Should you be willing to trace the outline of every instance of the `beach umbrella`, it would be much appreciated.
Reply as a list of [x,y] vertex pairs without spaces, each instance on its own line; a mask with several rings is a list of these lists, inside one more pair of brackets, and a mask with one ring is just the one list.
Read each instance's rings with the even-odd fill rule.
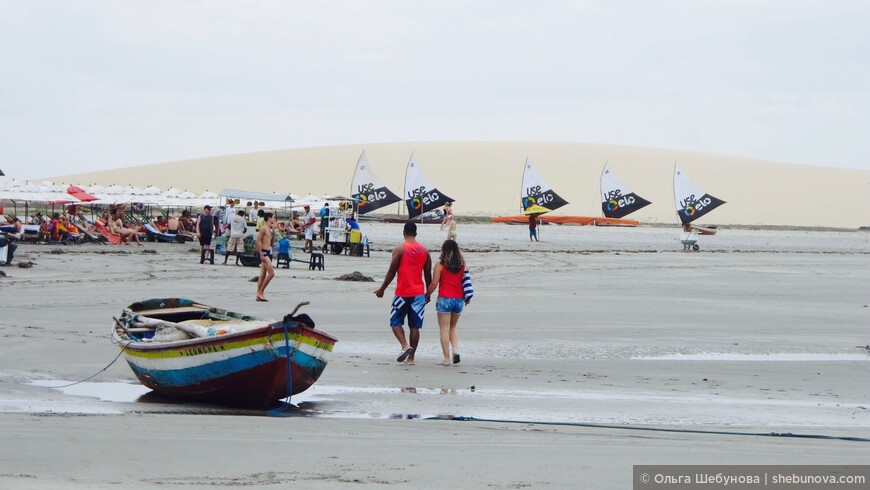
[[528,206],[528,207],[524,209],[523,214],[528,216],[533,214],[538,215],[546,213],[551,211],[551,210],[536,204],[533,204]]
[[95,196],[90,194],[86,191],[80,187],[75,185],[70,185],[66,190],[67,193],[76,199],[83,202],[89,202],[96,201],[99,199]]
[[104,194],[106,190],[104,186],[97,184],[92,184],[94,185],[87,186],[85,189],[87,192],[93,195]]
[[105,189],[105,194],[115,196],[117,196],[125,194],[125,188],[119,185],[115,184],[112,185]]

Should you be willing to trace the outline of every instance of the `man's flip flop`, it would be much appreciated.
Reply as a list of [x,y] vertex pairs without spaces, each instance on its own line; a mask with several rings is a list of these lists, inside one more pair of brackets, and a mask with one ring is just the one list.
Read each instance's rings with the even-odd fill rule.
[[460,355],[458,354],[454,354],[453,359],[453,364],[457,364],[460,363]]
[[408,357],[413,350],[413,348],[409,347],[408,346],[397,358],[397,362],[404,362]]

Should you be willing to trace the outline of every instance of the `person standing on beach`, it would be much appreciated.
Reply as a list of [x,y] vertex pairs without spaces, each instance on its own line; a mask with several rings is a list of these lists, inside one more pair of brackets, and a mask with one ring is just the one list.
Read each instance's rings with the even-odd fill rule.
[[323,239],[325,243],[329,241],[328,234],[328,226],[331,208],[330,210],[329,203],[330,202],[326,202],[319,212],[319,216],[321,221],[321,234]]
[[[434,269],[433,280],[427,288],[425,301],[428,303],[432,294],[436,288],[439,290],[436,305],[436,309],[440,333],[440,341],[444,358],[438,364],[444,366],[460,363],[459,341],[456,327],[465,305],[470,304],[470,298],[466,299],[463,281],[466,264],[463,256],[456,241],[448,239],[443,243],[439,260]],[[450,346],[453,353],[452,360],[450,354]]]
[[539,241],[537,236],[538,216],[537,214],[529,214],[529,225],[530,241]]
[[222,226],[221,231],[222,234],[231,227],[232,220],[237,216],[236,210],[234,206],[234,200],[230,199],[226,200],[227,205],[225,209],[224,218],[222,222]]
[[256,297],[256,301],[264,302],[268,301],[264,295],[265,290],[269,283],[275,275],[274,269],[271,259],[273,234],[275,221],[272,212],[264,213],[265,224],[260,229],[258,233],[256,243],[258,252],[260,255],[260,275],[258,279],[258,288]]
[[443,218],[440,229],[443,230],[446,226],[448,230],[447,239],[455,241],[457,237],[456,230],[456,223],[453,211],[451,202],[447,202],[444,206],[443,213],[444,218]]
[[211,243],[214,232],[214,223],[211,214],[211,205],[206,205],[197,220],[196,227],[196,231],[197,237],[201,246],[201,257],[200,264],[203,264],[208,259],[213,266],[214,262],[213,250],[211,252]]
[[[390,265],[382,285],[374,293],[378,298],[382,298],[387,287],[397,276],[397,284],[391,308],[390,326],[402,350],[396,361],[412,364],[419,341],[419,332],[422,327],[426,301],[425,293],[431,282],[431,257],[426,247],[416,241],[417,228],[414,222],[407,222],[403,228],[404,242],[394,248]],[[406,338],[403,325],[407,315],[410,343]]]
[[243,210],[239,210],[237,214],[232,217],[230,223],[230,236],[227,245],[224,264],[226,265],[230,255],[235,255],[236,259],[236,265],[239,265],[240,255],[244,254],[244,236],[246,229],[246,223]]
[[452,202],[448,202],[444,205],[443,212],[443,218],[441,227],[442,231],[448,222],[448,220],[453,219]]
[[305,241],[303,248],[304,252],[312,253],[314,248],[313,243],[315,233],[314,229],[317,221],[314,215],[311,211],[309,205],[304,205],[305,214],[303,218],[303,225]]
[[253,208],[250,209],[248,213],[248,221],[251,223],[257,224],[256,223],[258,219],[259,204],[256,200],[253,203]]

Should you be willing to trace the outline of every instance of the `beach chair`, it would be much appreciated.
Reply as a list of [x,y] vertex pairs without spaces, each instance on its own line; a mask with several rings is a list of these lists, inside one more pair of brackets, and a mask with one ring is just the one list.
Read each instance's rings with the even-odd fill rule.
[[4,265],[8,265],[9,259],[8,260],[9,243],[4,239],[0,241],[2,242],[2,246],[0,246],[0,264]]
[[289,268],[291,259],[290,252],[290,243],[289,238],[285,237],[278,241],[277,260],[277,268]]
[[176,234],[175,235],[166,233],[160,231],[151,223],[145,223],[143,226],[149,239],[155,241],[162,243],[182,243],[183,239]]
[[95,224],[96,229],[98,230],[103,237],[107,239],[109,243],[116,245],[121,244],[121,236],[114,233],[107,229],[105,225],[102,221],[97,221]]

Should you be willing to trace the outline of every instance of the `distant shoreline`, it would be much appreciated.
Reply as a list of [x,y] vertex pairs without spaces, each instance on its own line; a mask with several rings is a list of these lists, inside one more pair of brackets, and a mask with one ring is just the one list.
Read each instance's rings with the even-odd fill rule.
[[[843,232],[870,232],[870,225],[861,226],[857,228],[842,227],[805,226],[783,225],[759,225],[737,224],[719,224],[719,228],[749,230],[797,231]],[[491,223],[491,218],[496,216],[478,216],[456,216],[456,222],[461,223],[480,224]],[[394,214],[374,214],[361,217],[361,221],[369,221],[374,220],[381,221],[387,219],[401,219],[408,220],[405,216]],[[674,223],[650,223],[640,222],[639,227],[654,228],[680,228],[681,225],[675,221]],[[548,223],[547,225],[562,226],[557,224]],[[569,226],[580,226],[578,225],[566,225]]]

